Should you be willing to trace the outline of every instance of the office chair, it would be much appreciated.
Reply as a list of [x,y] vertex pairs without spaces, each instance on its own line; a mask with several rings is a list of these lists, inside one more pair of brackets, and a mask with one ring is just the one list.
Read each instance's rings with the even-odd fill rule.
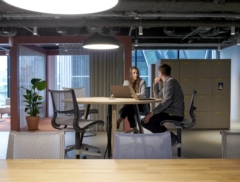
[[221,136],[221,144],[222,158],[240,158],[240,132],[230,132],[222,131],[220,132]]
[[174,146],[178,147],[177,148],[177,153],[178,157],[181,157],[181,153],[182,139],[181,133],[182,129],[188,129],[194,126],[196,122],[196,120],[194,112],[196,109],[196,107],[194,105],[194,97],[197,92],[195,89],[192,93],[192,95],[190,103],[189,114],[191,118],[190,120],[184,119],[183,120],[183,121],[178,122],[180,121],[170,120],[165,120],[160,123],[160,125],[163,125],[164,123],[168,123],[175,126],[174,127],[177,129],[177,142]]
[[64,159],[64,146],[65,148],[64,132],[21,132],[11,131],[10,130],[7,150],[6,159]]
[[125,133],[115,133],[114,148],[114,159],[164,159],[162,158],[167,159],[172,158],[172,154],[171,137],[170,132],[163,132],[165,133],[144,134],[134,134],[136,135]]
[[[89,129],[94,126],[97,125],[104,125],[104,122],[101,120],[95,120],[81,119],[80,117],[78,105],[76,99],[75,93],[73,89],[65,90],[49,90],[51,89],[47,90],[50,92],[52,100],[54,113],[52,118],[51,121],[52,126],[56,129],[67,131],[75,131],[75,147],[76,158],[79,158],[81,154],[98,156],[102,156],[101,155],[99,148],[85,144],[82,143],[84,135],[87,129]],[[97,150],[99,151],[95,152],[88,151],[88,149],[99,149]],[[66,151],[70,151],[67,148]],[[67,104],[67,107],[64,106]]]
[[[87,119],[89,114],[98,114],[98,110],[96,109],[90,109],[89,107],[89,111],[85,117],[84,118],[86,108],[87,106],[83,104],[78,104],[80,117],[84,119]],[[71,88],[63,87],[64,91],[65,90],[73,89],[75,93],[76,98],[86,97],[86,95],[85,88],[83,87],[75,88]],[[84,135],[84,137],[90,137],[98,135],[95,133],[90,131],[86,131]],[[75,144],[71,145],[66,146],[66,152],[68,152],[75,149]],[[85,146],[85,149],[92,148],[98,149],[96,147],[90,146],[86,147],[88,146],[85,144],[82,145]],[[69,103],[65,103],[65,106],[67,110],[68,104]],[[70,107],[71,109],[71,105],[70,103]]]

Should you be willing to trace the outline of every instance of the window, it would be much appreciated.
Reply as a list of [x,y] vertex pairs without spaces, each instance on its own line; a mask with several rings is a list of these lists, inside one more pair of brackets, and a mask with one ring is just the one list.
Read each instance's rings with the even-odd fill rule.
[[86,96],[90,96],[90,87],[89,82],[90,84],[89,71],[89,55],[63,55],[61,56],[56,56],[55,62],[55,66],[56,72],[55,70],[56,75],[55,76],[56,80],[55,81],[55,88],[59,90],[60,90],[64,87],[71,88],[75,88],[84,87],[86,92]]
[[140,73],[140,77],[146,81],[146,85],[148,86],[148,78],[149,76],[148,69],[151,64],[155,64],[158,60],[163,59],[214,59],[216,54],[216,50],[136,50],[132,52],[132,65],[135,66],[139,69]]
[[0,56],[0,61],[1,65],[0,70],[0,105],[5,105],[5,99],[8,98],[9,94],[8,93],[8,56]]

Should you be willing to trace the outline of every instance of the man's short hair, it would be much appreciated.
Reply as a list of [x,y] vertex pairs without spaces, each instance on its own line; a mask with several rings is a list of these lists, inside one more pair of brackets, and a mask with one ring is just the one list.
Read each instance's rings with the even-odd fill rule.
[[162,74],[166,76],[170,76],[171,74],[171,67],[170,66],[166,64],[162,64],[162,65],[158,67],[158,69]]

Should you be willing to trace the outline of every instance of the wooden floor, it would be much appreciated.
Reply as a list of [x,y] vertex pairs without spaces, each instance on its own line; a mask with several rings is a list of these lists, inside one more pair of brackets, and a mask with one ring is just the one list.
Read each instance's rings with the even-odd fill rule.
[[[55,129],[51,126],[51,118],[44,118],[40,120],[38,130],[35,131],[41,131],[41,132],[45,131],[49,132],[47,131],[59,131]],[[10,131],[10,127],[11,117],[7,117],[9,116],[4,115],[2,119],[3,121],[0,122],[0,131]],[[20,131],[30,131],[26,128],[28,127],[26,126],[22,128],[20,128]]]
[[2,119],[0,121],[0,131],[10,131],[10,121],[11,121],[10,117],[6,116],[8,115],[3,115]]

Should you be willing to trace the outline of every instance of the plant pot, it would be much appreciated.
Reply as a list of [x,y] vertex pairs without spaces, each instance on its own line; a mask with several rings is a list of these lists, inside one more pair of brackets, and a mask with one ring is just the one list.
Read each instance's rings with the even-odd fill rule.
[[28,130],[38,130],[38,128],[40,117],[38,116],[26,116],[27,126],[28,124]]

